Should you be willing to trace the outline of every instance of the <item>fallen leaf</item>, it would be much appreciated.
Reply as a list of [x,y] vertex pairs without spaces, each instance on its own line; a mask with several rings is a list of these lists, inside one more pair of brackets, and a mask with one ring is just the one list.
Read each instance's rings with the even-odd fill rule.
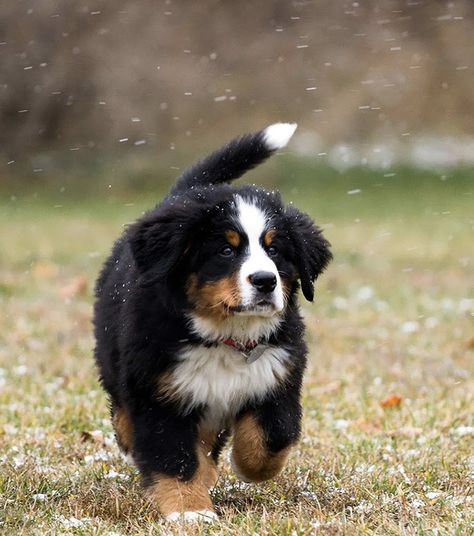
[[474,337],[471,337],[466,343],[467,350],[468,349],[474,349]]
[[388,408],[398,407],[401,403],[403,398],[399,395],[395,394],[391,394],[386,398],[382,400],[379,402],[381,407],[385,409]]

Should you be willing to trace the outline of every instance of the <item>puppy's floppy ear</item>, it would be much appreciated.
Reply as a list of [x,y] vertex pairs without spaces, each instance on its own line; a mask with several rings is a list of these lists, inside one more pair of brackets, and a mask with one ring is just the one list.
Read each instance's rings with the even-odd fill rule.
[[176,269],[183,258],[189,246],[198,233],[203,213],[198,208],[194,210],[188,205],[180,205],[175,206],[171,205],[150,212],[131,227],[128,232],[128,237],[132,252],[138,269],[141,274],[141,285],[148,286],[165,279]]
[[301,283],[301,287],[303,294],[308,301],[313,301],[314,297],[314,281],[326,267],[332,258],[330,250],[330,243],[323,237],[321,229],[316,226],[308,215],[291,206],[286,209],[286,215],[289,226],[289,235],[293,244],[296,263],[299,273]]

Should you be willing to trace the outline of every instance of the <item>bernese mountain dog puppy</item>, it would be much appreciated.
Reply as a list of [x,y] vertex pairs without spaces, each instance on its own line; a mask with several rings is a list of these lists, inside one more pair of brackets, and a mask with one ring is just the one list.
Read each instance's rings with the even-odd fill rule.
[[296,128],[295,124],[277,123],[259,132],[238,137],[183,173],[164,200],[128,228],[117,242],[97,281],[94,324],[96,340],[95,355],[102,385],[110,396],[112,421],[120,449],[131,456],[154,503],[167,520],[212,519],[216,516],[208,490],[216,483],[218,457],[229,436],[233,436],[231,463],[237,477],[246,482],[262,482],[281,472],[300,433],[301,411],[300,395],[307,350],[304,340],[304,327],[296,299],[300,285],[305,299],[313,301],[313,283],[331,259],[330,246],[310,217],[290,205],[284,207],[278,193],[250,185],[235,187],[229,183],[286,145]]

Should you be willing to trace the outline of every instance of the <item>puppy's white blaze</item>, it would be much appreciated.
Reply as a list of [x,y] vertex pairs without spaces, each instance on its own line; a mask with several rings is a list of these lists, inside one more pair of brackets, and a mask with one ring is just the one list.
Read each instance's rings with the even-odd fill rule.
[[275,123],[266,128],[264,132],[264,141],[268,149],[273,151],[282,148],[287,145],[289,141],[294,133],[297,127],[297,123]]
[[276,265],[270,258],[262,246],[260,240],[267,226],[267,216],[261,209],[254,204],[246,201],[239,196],[237,196],[236,200],[238,212],[238,222],[247,236],[249,245],[248,256],[241,266],[239,274],[239,284],[241,293],[242,305],[247,306],[252,306],[256,294],[256,290],[251,284],[249,280],[249,276],[257,272],[262,271],[270,272],[276,276],[277,284],[273,292],[269,297],[273,302],[276,310],[259,311],[257,316],[270,316],[283,310],[284,304],[284,300],[281,280]]
[[216,513],[206,509],[207,510],[193,511],[177,512],[173,512],[166,516],[166,520],[172,522],[177,522],[181,521],[185,522],[200,521],[211,522],[218,519],[218,517]]
[[289,357],[288,351],[282,348],[270,347],[255,362],[248,364],[243,356],[234,349],[224,345],[219,345],[215,347],[188,346],[180,353],[178,362],[172,373],[171,382],[173,390],[183,402],[183,410],[190,411],[194,408],[204,405],[208,407],[203,417],[207,427],[219,431],[229,418],[233,418],[244,405],[250,401],[257,401],[265,396],[278,385],[280,380],[285,378],[288,372],[286,364]]

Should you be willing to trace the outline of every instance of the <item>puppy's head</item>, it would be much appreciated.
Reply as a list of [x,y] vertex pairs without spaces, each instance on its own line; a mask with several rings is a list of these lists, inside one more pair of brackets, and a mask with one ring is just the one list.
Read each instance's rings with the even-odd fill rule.
[[273,317],[281,314],[290,298],[297,290],[299,280],[305,298],[312,301],[314,295],[313,286],[315,280],[330,260],[329,244],[308,216],[291,207],[284,209],[278,195],[252,187],[245,187],[239,190],[229,189],[217,199],[215,192],[178,200],[145,217],[133,229],[130,237],[132,250],[144,285],[162,282],[181,285],[185,292],[189,307],[198,315],[221,322],[236,317]]

